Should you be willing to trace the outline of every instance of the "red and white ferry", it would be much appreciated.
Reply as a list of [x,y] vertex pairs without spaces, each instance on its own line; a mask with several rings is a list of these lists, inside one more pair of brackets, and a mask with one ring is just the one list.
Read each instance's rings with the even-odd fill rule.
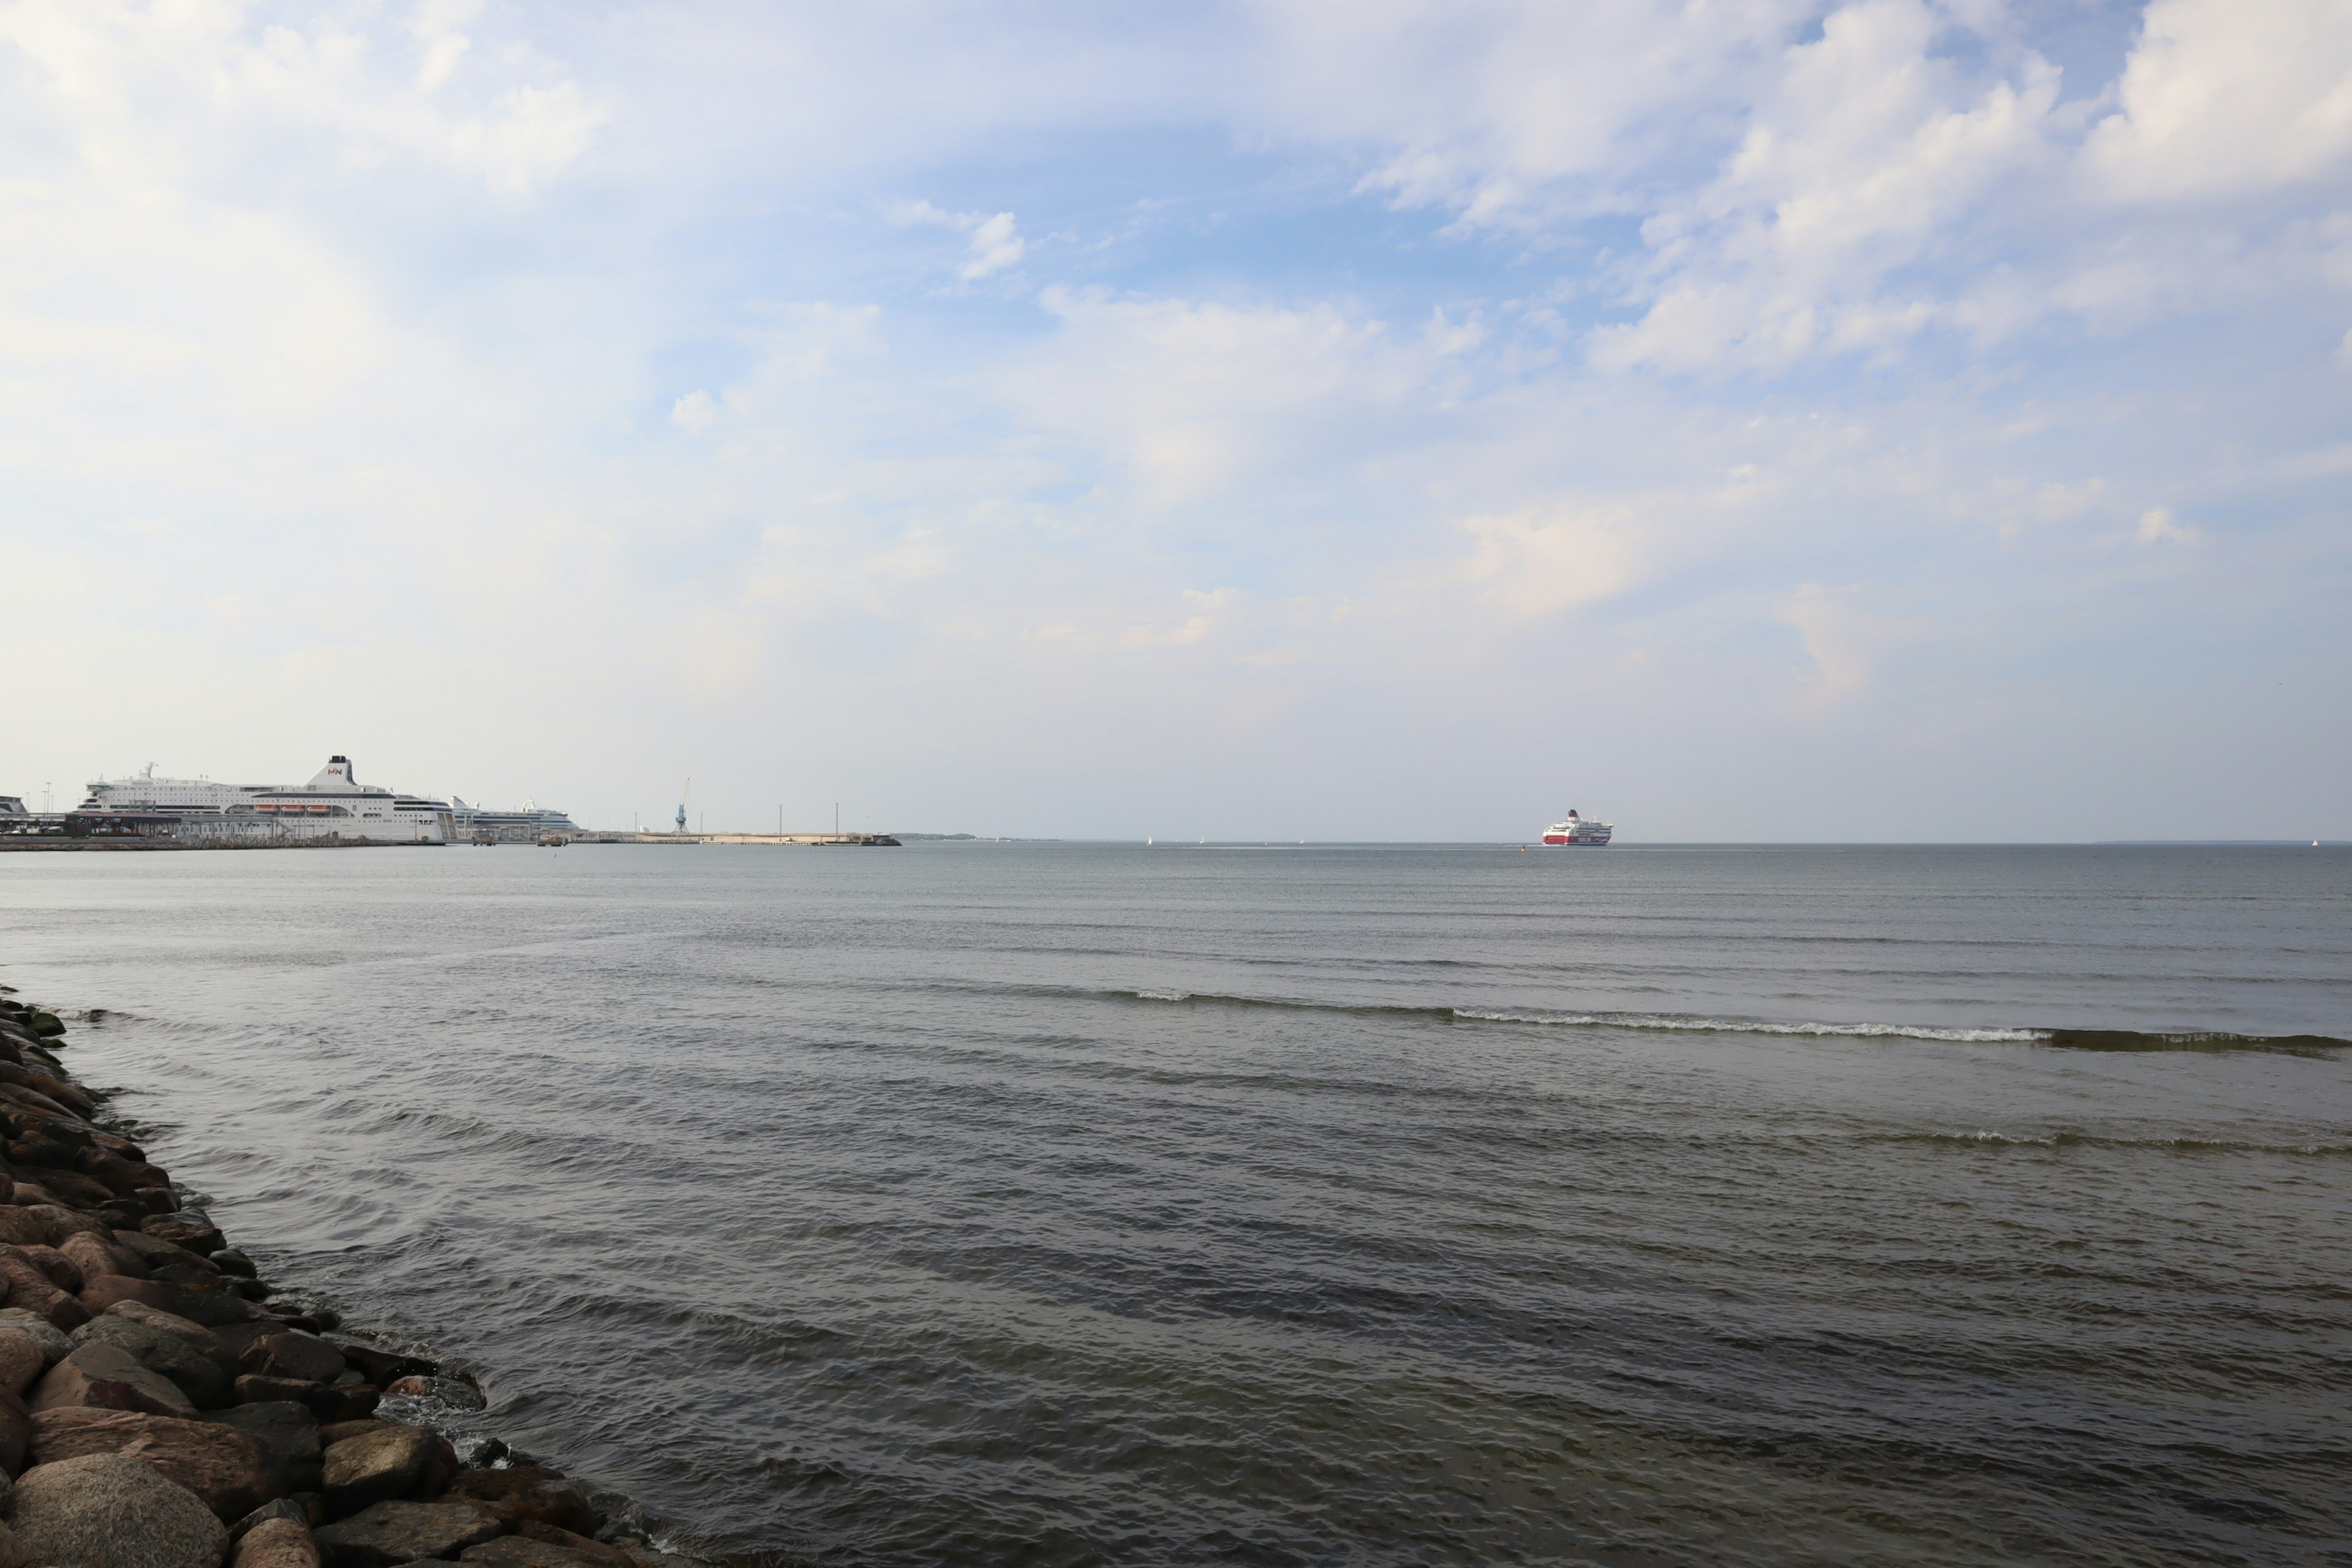
[[1572,807],[1566,819],[1551,826],[1545,830],[1541,842],[1548,846],[1570,846],[1604,847],[1610,842],[1613,825],[1582,818]]

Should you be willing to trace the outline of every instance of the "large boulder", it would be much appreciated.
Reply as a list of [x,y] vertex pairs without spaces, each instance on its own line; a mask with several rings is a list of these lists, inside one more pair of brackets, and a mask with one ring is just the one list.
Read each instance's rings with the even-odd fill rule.
[[226,1528],[197,1497],[140,1460],[113,1454],[94,1453],[34,1468],[18,1479],[14,1495],[13,1528],[17,1560],[63,1568],[218,1568],[228,1542]]
[[142,1460],[195,1494],[223,1521],[237,1520],[282,1493],[279,1471],[251,1436],[226,1426],[131,1412],[80,1407],[62,1407],[35,1413],[31,1420],[31,1454],[37,1466],[93,1453],[121,1454]]
[[604,1564],[608,1568],[636,1568],[632,1559],[617,1547],[595,1541],[586,1536],[537,1521],[524,1521],[517,1528],[515,1533],[520,1536],[572,1552]]
[[12,1476],[23,1468],[29,1451],[33,1430],[30,1411],[25,1401],[13,1393],[0,1392],[0,1471]]
[[289,1492],[313,1492],[321,1488],[323,1447],[320,1426],[314,1415],[300,1404],[289,1401],[273,1401],[237,1405],[208,1415],[206,1419],[236,1428],[253,1439],[280,1468]]
[[143,1365],[171,1381],[195,1408],[212,1408],[229,1402],[232,1378],[215,1362],[181,1337],[110,1310],[73,1331],[76,1344],[106,1343],[125,1351]]
[[49,1232],[27,1208],[10,1204],[0,1203],[0,1244],[19,1246],[33,1245],[52,1245]]
[[194,1405],[169,1378],[142,1363],[131,1352],[106,1342],[82,1344],[46,1373],[34,1391],[30,1405],[35,1414],[63,1407],[93,1407],[192,1418],[196,1413]]
[[316,1533],[328,1568],[384,1568],[422,1560],[451,1560],[467,1548],[491,1540],[504,1531],[504,1523],[496,1510],[473,1501],[421,1502],[389,1500],[376,1503],[348,1519],[324,1527]]
[[115,1247],[150,1269],[186,1261],[194,1256],[174,1243],[138,1229],[118,1229],[108,1238]]
[[545,1466],[520,1465],[506,1468],[467,1470],[450,1482],[449,1494],[490,1503],[516,1521],[537,1521],[583,1534],[593,1533],[602,1521],[584,1496],[558,1471]]
[[240,1362],[240,1371],[257,1375],[289,1378],[309,1382],[333,1383],[346,1369],[344,1357],[335,1346],[314,1335],[287,1329],[256,1340],[245,1350]]
[[327,1446],[323,1459],[323,1491],[331,1518],[347,1518],[379,1501],[415,1497],[424,1489],[440,1455],[432,1434],[420,1427],[387,1424],[383,1427]]
[[151,1278],[119,1275],[101,1275],[87,1279],[77,1299],[88,1315],[107,1313],[117,1302],[131,1301],[170,1312],[185,1304],[182,1292],[173,1283]]
[[124,1301],[109,1308],[110,1313],[181,1339],[217,1365],[226,1375],[235,1375],[237,1357],[216,1331],[188,1319],[141,1303]]
[[285,1519],[272,1519],[247,1531],[236,1542],[233,1568],[320,1568],[320,1550],[307,1524]]
[[46,1371],[48,1362],[44,1344],[20,1328],[0,1328],[0,1386],[21,1396]]

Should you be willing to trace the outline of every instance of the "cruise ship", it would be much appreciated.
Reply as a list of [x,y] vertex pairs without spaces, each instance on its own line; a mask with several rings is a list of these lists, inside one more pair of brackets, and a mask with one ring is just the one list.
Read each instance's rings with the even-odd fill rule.
[[453,795],[449,807],[456,838],[474,842],[538,842],[550,837],[572,837],[584,832],[562,810],[538,807],[528,800],[519,811],[501,811],[469,804]]
[[156,777],[152,764],[137,776],[93,782],[73,816],[124,820],[145,818],[184,838],[340,838],[406,843],[447,843],[456,837],[451,807],[444,802],[357,784],[350,758],[337,753],[307,783],[298,785],[248,785]]
[[1565,820],[1552,825],[1545,830],[1540,842],[1548,846],[1604,847],[1611,841],[1613,825],[1582,818],[1573,807]]

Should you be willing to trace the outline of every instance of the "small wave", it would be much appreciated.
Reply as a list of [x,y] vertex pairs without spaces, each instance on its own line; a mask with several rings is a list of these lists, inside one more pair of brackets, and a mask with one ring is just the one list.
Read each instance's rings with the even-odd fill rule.
[[1529,1026],[1784,1037],[2030,1045],[2100,1051],[2249,1051],[2306,1055],[2326,1055],[2352,1047],[2352,1041],[2323,1035],[2253,1036],[2215,1031],[2141,1031],[2021,1026],[1958,1026],[1874,1022],[1784,1021],[1655,1013],[1583,1012],[1313,1001],[1155,988],[1129,991],[1066,991],[1057,987],[1037,987],[1064,994],[1221,1006],[1401,1016]]

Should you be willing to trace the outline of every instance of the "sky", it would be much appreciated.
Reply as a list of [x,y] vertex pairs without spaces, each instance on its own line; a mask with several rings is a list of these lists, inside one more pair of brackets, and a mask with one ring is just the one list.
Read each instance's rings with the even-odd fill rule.
[[350,753],[362,781],[626,826],[687,809],[710,829],[854,827],[1051,837],[1518,840],[1576,806],[1633,841],[2352,837],[2352,8],[2339,0],[863,0],[856,5],[0,0],[0,793],[76,801],[82,782],[136,770],[275,784]]

